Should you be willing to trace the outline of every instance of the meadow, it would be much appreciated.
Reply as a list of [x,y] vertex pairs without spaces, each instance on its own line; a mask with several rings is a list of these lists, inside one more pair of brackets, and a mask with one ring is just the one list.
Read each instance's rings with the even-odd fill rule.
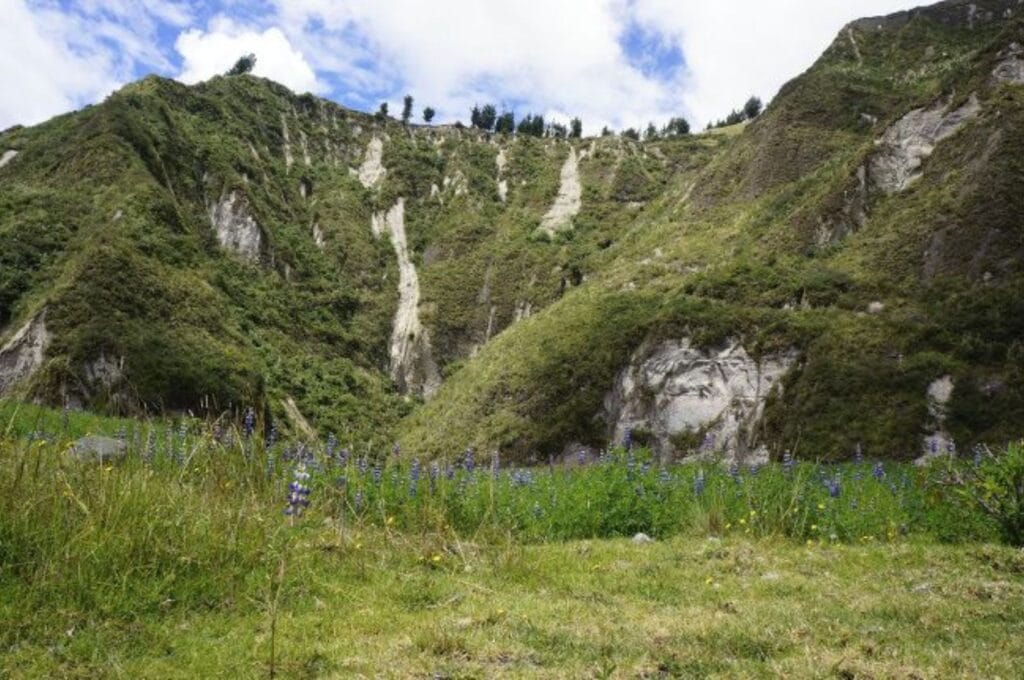
[[[364,450],[336,441],[294,443],[258,433],[254,419],[229,422],[112,420],[3,403],[6,425],[0,457],[0,676],[15,677],[1017,677],[1024,654],[1024,553],[1018,547],[1023,452],[1018,446],[973,452],[926,467],[866,460],[827,465],[787,459],[760,467],[722,465],[709,446],[703,463],[660,465],[645,450],[625,445],[599,455],[580,454],[527,467],[507,467],[496,457],[465,450],[447,460],[419,461],[413,452]],[[123,439],[128,455],[118,462],[79,462],[69,451],[74,440],[91,431]]]

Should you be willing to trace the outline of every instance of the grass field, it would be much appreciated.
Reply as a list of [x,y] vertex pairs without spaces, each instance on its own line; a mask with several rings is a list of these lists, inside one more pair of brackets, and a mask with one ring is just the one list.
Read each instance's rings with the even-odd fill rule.
[[[1024,658],[1024,551],[998,543],[999,527],[935,483],[934,471],[868,461],[850,465],[776,464],[757,470],[712,465],[652,467],[641,449],[528,470],[496,468],[460,455],[452,463],[420,464],[397,452],[380,457],[345,453],[334,441],[318,447],[263,443],[236,431],[194,423],[143,423],[127,423],[128,459],[118,464],[83,464],[69,456],[69,438],[19,424],[0,449],[0,677],[381,677],[466,678],[515,677],[789,677],[1016,678]],[[79,417],[72,426],[56,413],[19,411],[50,427],[122,432],[127,424]],[[654,541],[634,542],[634,531],[647,531]]]

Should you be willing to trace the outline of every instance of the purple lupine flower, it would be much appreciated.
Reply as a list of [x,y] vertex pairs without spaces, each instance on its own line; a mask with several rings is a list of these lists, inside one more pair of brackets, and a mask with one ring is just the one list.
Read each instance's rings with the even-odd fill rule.
[[861,445],[862,444],[858,443],[855,448],[854,463],[858,465],[862,464],[864,462],[864,458]]
[[633,441],[633,431],[631,427],[627,427],[624,431],[622,442],[622,446],[628,451],[632,451]]
[[373,482],[376,486],[380,486],[382,479],[382,470],[379,462],[375,462],[371,471]]
[[672,476],[666,467],[661,467],[659,474],[659,483],[664,486],[668,486],[672,481]]
[[841,494],[841,478],[838,476],[826,481],[826,485],[830,498],[839,498]]
[[884,479],[886,475],[883,463],[879,461],[874,464],[872,472],[873,477],[877,480],[880,481]]
[[760,471],[762,467],[760,463],[754,463],[749,466],[748,471],[751,476],[757,476]]
[[980,467],[983,461],[985,454],[983,447],[977,444],[974,449],[973,463],[975,467]]
[[277,442],[278,436],[276,425],[272,424],[266,438],[265,444],[265,448],[269,449],[275,446]]
[[417,492],[417,487],[421,472],[420,465],[418,458],[414,458],[411,464],[409,475],[409,493],[410,497],[415,497]]
[[932,454],[937,454],[939,450],[939,445],[938,438],[931,438],[929,442],[929,449]]
[[472,473],[475,467],[475,462],[474,457],[475,453],[472,448],[467,448],[464,454],[463,459],[463,466],[466,472]]
[[950,439],[947,443],[946,447],[947,453],[950,457],[956,456],[956,445],[954,440]]
[[715,449],[716,441],[716,437],[715,433],[707,432],[704,437],[702,443],[700,447],[701,451],[705,452],[710,452]]
[[740,469],[737,463],[733,462],[730,466],[728,472],[731,478],[738,484],[742,482],[742,478],[740,474]]
[[693,489],[694,495],[698,496],[702,495],[705,489],[706,483],[703,469],[700,469],[694,479],[693,485]]
[[577,463],[581,466],[585,465],[588,461],[588,454],[586,450],[581,447],[577,451]]
[[795,468],[796,462],[794,458],[791,453],[787,450],[784,454],[782,463],[784,472],[787,476],[791,476]]
[[369,464],[366,456],[362,456],[357,459],[356,465],[358,472],[361,477],[365,477],[369,470]]
[[364,502],[364,498],[362,490],[358,489],[355,494],[354,499],[354,509],[357,514],[361,512],[363,508]]
[[330,433],[327,439],[325,449],[325,456],[329,462],[336,462],[335,459],[336,451],[338,444],[337,439],[333,433]]
[[491,463],[491,474],[492,478],[497,479],[499,475],[500,469],[500,455],[498,451],[494,451],[492,454]]
[[306,468],[305,463],[299,462],[295,467],[293,471],[292,480],[289,485],[288,490],[287,504],[283,514],[299,518],[310,504],[309,498],[311,491],[308,485],[310,475]]
[[156,457],[157,452],[156,435],[154,431],[150,429],[147,439],[147,444],[144,455],[144,462],[148,465],[152,465]]
[[255,430],[255,412],[253,408],[249,407],[246,410],[243,420],[243,435],[247,440],[251,438]]
[[455,476],[455,467],[451,463],[447,463],[444,471],[445,477],[448,481],[452,481]]
[[431,494],[436,491],[436,485],[441,473],[439,463],[436,461],[431,461],[428,470]]

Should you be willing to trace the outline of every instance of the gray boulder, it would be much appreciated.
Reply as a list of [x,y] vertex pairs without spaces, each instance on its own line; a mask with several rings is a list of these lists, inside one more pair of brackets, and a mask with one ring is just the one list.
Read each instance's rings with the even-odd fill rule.
[[93,463],[116,463],[126,459],[128,452],[127,442],[118,439],[100,436],[87,436],[76,441],[71,450],[71,456],[80,462]]

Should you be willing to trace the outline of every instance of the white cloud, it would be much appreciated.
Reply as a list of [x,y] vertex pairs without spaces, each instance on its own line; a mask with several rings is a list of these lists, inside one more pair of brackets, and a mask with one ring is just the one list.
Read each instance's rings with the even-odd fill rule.
[[301,52],[295,49],[281,30],[275,26],[259,32],[237,26],[228,19],[219,18],[212,21],[208,31],[193,29],[181,33],[174,46],[183,58],[183,67],[178,79],[186,83],[195,83],[225,72],[232,67],[238,58],[244,54],[253,53],[258,58],[253,74],[274,80],[298,92],[323,92],[324,88]]
[[782,85],[808,68],[849,21],[862,17],[889,13],[922,5],[922,0],[802,0],[708,2],[697,0],[633,0],[631,11],[638,22],[679,45],[686,59],[687,70],[678,80],[679,104],[699,125],[724,116],[732,109],[741,106],[748,96],[755,94],[766,100],[774,96]]
[[603,124],[637,125],[650,116],[667,112],[665,86],[630,66],[618,42],[625,23],[625,5],[619,0],[561,0],[538,7],[535,3],[487,3],[476,0],[452,0],[427,3],[416,0],[277,0],[278,22],[320,70],[333,73],[344,87],[392,98],[395,106],[405,90],[415,95],[419,107],[429,103],[444,119],[467,118],[470,107],[477,102],[514,103],[520,113],[568,111],[581,116],[591,130]]
[[117,86],[120,74],[117,61],[109,52],[82,45],[81,49],[73,50],[67,36],[85,29],[72,18],[49,12],[33,13],[23,0],[0,0],[4,19],[0,24],[0,130],[14,124],[34,124],[105,96]]

